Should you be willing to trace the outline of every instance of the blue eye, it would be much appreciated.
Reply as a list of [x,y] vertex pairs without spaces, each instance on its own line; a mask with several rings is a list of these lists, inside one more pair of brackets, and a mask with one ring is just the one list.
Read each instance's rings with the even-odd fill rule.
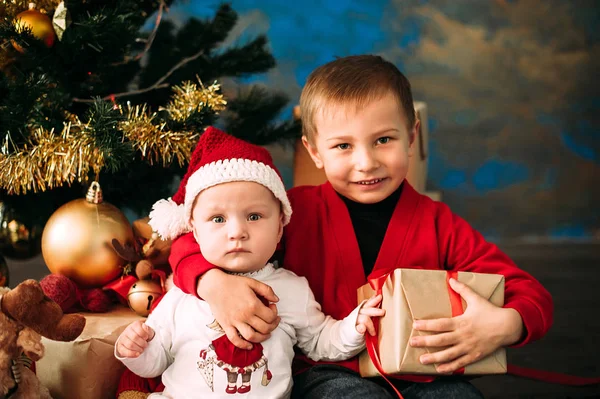
[[384,144],[388,143],[391,139],[390,137],[382,137],[377,140],[378,144]]
[[249,221],[259,221],[257,220],[261,219],[261,215],[257,214],[250,214],[248,218]]
[[225,219],[221,216],[216,216],[211,219],[213,221],[211,222],[218,223],[224,223],[225,221]]
[[341,150],[346,150],[350,148],[350,145],[347,143],[341,143],[343,144],[339,144],[335,147]]

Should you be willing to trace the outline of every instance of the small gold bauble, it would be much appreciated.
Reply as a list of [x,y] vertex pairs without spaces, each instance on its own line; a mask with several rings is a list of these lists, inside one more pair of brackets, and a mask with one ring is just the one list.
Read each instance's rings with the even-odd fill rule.
[[[20,13],[16,17],[14,22],[17,32],[21,32],[26,28],[30,29],[33,36],[43,41],[48,48],[53,46],[55,39],[55,33],[53,27],[52,22],[48,16],[38,11],[31,7],[30,9]],[[20,52],[24,52],[24,49],[13,40],[12,45]]]
[[163,293],[161,286],[158,282],[151,280],[140,280],[133,284],[128,293],[127,299],[130,308],[139,315],[145,317],[149,315],[152,305]]
[[33,257],[39,254],[40,250],[40,242],[43,224],[30,223],[26,222],[24,217],[16,209],[12,207],[5,201],[0,200],[0,253],[9,258],[25,259]]
[[9,272],[7,264],[4,258],[0,255],[0,287],[5,287],[9,285]]
[[100,185],[96,182],[92,182],[87,198],[74,200],[63,205],[52,215],[46,224],[42,237],[42,255],[49,270],[53,273],[67,276],[82,287],[99,287],[117,278],[121,273],[127,261],[118,256],[112,245],[112,240],[116,239],[123,245],[135,245],[133,233],[130,223],[119,209],[112,205],[102,201]]

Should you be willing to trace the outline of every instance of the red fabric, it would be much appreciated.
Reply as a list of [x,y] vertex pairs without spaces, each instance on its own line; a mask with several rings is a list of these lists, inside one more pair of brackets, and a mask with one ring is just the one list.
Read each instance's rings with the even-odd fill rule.
[[252,349],[246,350],[235,347],[225,334],[212,342],[218,359],[232,366],[243,368],[259,361],[263,355],[263,348],[261,344],[254,344]]
[[[397,395],[399,399],[403,399],[404,398],[388,377],[392,378],[383,369],[380,359],[377,346],[377,338],[379,330],[379,325],[380,319],[374,317],[372,321],[375,329],[375,335],[365,334],[366,346],[367,351],[374,365],[380,374],[384,379],[387,382]],[[377,295],[381,295],[384,282],[389,277],[389,273],[377,278],[369,279],[369,284],[375,291]]]
[[127,296],[130,289],[133,284],[138,281],[137,277],[130,275],[126,275],[128,276],[123,276],[112,281],[103,286],[103,289],[109,291],[113,291],[122,303],[127,303]]
[[[496,245],[487,243],[481,235],[446,206],[418,193],[405,181],[401,196],[392,217],[371,277],[384,274],[398,267],[436,269],[501,274],[505,276],[505,307],[517,310],[522,317],[526,332],[518,347],[539,338],[547,332],[552,323],[553,303],[550,295],[536,279],[516,266]],[[284,254],[284,267],[307,279],[324,312],[337,319],[343,319],[357,306],[356,289],[367,282],[353,226],[346,206],[329,183],[318,186],[306,186],[293,188],[288,192],[294,212],[291,222],[284,230],[283,244]],[[176,285],[186,292],[195,294],[197,279],[212,266],[199,254],[199,246],[190,234],[173,241],[170,260],[174,269]],[[358,371],[358,359],[354,358],[338,364]],[[298,359],[305,367],[315,363],[304,357]],[[414,380],[413,375],[405,378]]]
[[171,251],[169,257],[169,262],[173,270],[173,280],[174,284],[188,294],[198,296],[197,289],[198,279],[209,270],[216,267],[207,261],[200,253],[200,248],[192,233],[188,233],[181,236],[174,240],[171,245]]
[[[454,291],[450,285],[450,279],[458,280],[458,272],[454,271],[449,271],[446,275],[446,281],[449,298],[451,306],[452,317],[461,316],[464,312],[463,305],[461,295]],[[462,367],[453,373],[459,375],[464,374],[466,368]]]
[[254,160],[272,168],[281,177],[273,162],[270,153],[262,147],[250,144],[244,141],[219,130],[213,127],[208,127],[201,136],[192,154],[187,172],[182,179],[178,190],[172,198],[175,203],[179,205],[183,204],[185,200],[186,187],[189,179],[198,169],[213,162],[229,159],[243,159]]
[[128,369],[126,367],[121,375],[117,389],[116,396],[117,397],[122,393],[126,391],[134,391],[138,392],[147,393],[153,392],[150,386],[151,379],[147,379],[139,376],[134,373]]
[[509,374],[544,382],[564,385],[577,386],[584,386],[600,384],[600,377],[582,377],[553,372],[539,370],[516,366],[509,363],[507,373]]

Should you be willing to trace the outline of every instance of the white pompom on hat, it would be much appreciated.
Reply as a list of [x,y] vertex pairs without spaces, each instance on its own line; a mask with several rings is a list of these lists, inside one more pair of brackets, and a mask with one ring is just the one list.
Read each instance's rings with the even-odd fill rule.
[[202,191],[210,187],[227,182],[246,181],[259,183],[269,189],[281,203],[284,216],[284,225],[289,222],[292,212],[291,206],[281,177],[268,151],[260,146],[254,145],[232,136],[213,127],[209,127],[202,135],[192,155],[187,172],[182,179],[178,190],[172,198],[160,200],[153,205],[149,223],[155,232],[165,239],[173,239],[183,234],[191,231],[192,206],[197,195]]

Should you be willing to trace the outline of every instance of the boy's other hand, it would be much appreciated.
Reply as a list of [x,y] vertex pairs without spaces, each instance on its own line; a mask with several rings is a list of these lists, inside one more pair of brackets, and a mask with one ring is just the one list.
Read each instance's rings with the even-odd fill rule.
[[[274,329],[278,326],[280,319],[278,315],[276,305],[269,302],[277,302],[278,298],[273,291],[271,287],[254,279],[241,276],[230,275],[218,269],[210,269],[200,280],[198,286],[198,295],[207,301],[215,318],[223,329],[231,342],[240,349],[252,349],[252,342],[258,343],[266,340]],[[259,297],[263,298],[271,304],[267,307]]]
[[414,322],[413,328],[417,330],[438,333],[430,336],[416,336],[411,338],[410,345],[417,347],[447,348],[438,352],[422,355],[420,359],[422,364],[437,364],[436,370],[441,373],[451,373],[457,370],[483,358],[501,347],[516,343],[521,338],[523,331],[523,323],[520,315],[515,309],[497,307],[476,293],[466,285],[450,278],[450,287],[466,301],[467,306],[464,314],[451,318],[444,318],[429,320],[418,320]]
[[117,344],[117,354],[122,357],[127,358],[138,358],[148,346],[148,342],[154,338],[155,334],[154,330],[143,322],[139,320],[130,324],[123,332],[119,338]]
[[379,307],[382,299],[382,295],[375,295],[366,301],[361,308],[358,315],[356,323],[356,329],[360,334],[364,334],[368,331],[369,334],[373,336],[376,334],[375,328],[371,317],[381,317],[385,315],[385,310],[380,308]]

